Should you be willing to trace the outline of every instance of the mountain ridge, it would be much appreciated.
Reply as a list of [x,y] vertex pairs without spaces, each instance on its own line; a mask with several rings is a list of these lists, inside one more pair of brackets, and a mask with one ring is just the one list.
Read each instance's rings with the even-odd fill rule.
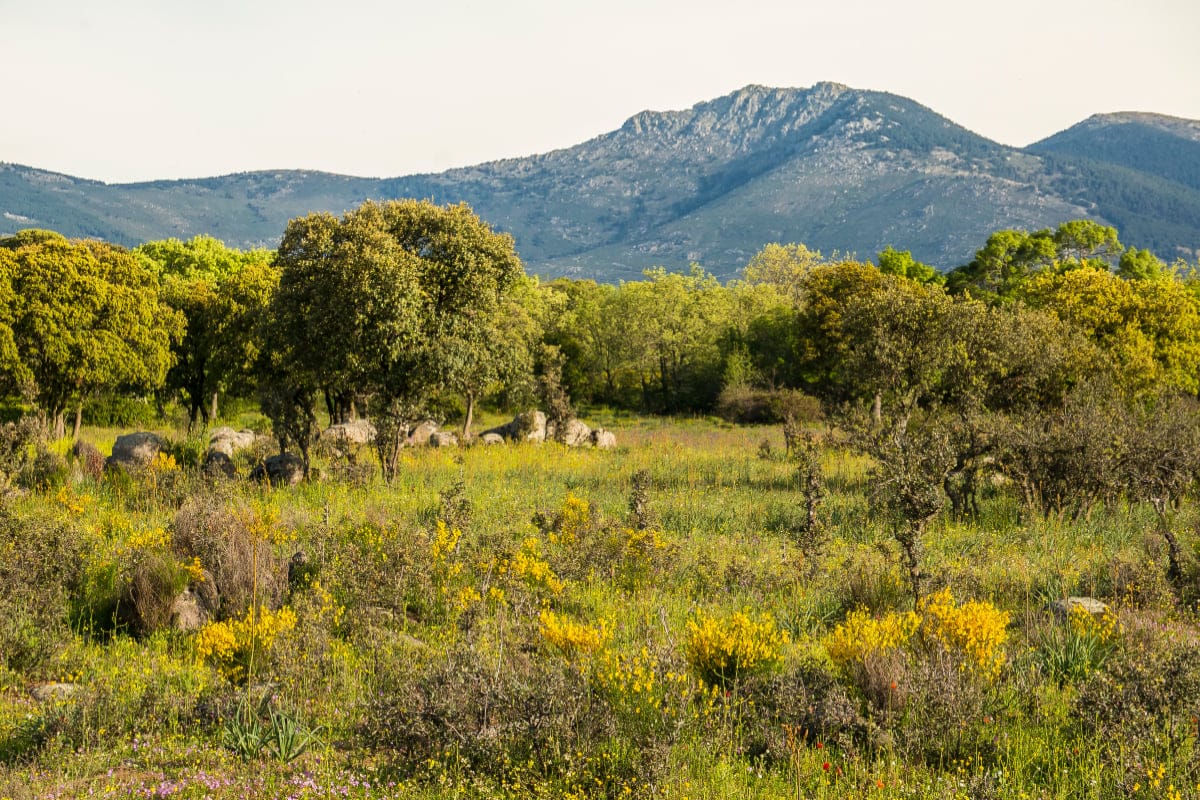
[[947,268],[966,261],[993,230],[1006,227],[1048,228],[1075,216],[1117,224],[1126,243],[1154,249],[1167,259],[1200,251],[1200,133],[1194,142],[1189,132],[1200,123],[1138,111],[1096,115],[1023,149],[1001,145],[904,96],[823,82],[807,88],[776,88],[753,84],[682,110],[637,112],[618,127],[570,147],[431,173],[368,179],[315,170],[262,170],[202,178],[112,184],[0,162],[0,233],[31,226],[50,227],[72,236],[94,236],[130,245],[148,239],[209,233],[237,246],[274,246],[289,218],[313,211],[344,212],[366,200],[417,197],[442,202],[465,201],[494,226],[512,233],[530,272],[614,280],[636,277],[650,265],[682,270],[695,261],[724,278],[732,275],[767,241],[803,241],[811,247],[870,256],[887,245],[912,250],[917,258]]

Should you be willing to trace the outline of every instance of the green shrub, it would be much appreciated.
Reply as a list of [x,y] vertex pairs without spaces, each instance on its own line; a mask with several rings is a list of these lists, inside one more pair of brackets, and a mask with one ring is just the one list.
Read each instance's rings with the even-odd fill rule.
[[169,442],[166,452],[173,457],[179,467],[190,469],[197,469],[201,464],[208,447],[208,438],[202,432],[195,435],[190,435],[185,438]]
[[145,398],[134,398],[123,395],[103,395],[85,400],[83,406],[83,418],[89,425],[130,429],[145,429],[153,426],[159,417],[156,405]]
[[795,389],[759,389],[744,385],[727,385],[717,398],[716,415],[727,421],[742,424],[764,424],[781,423],[790,417],[800,423],[818,423],[823,417],[820,401]]
[[0,506],[0,664],[13,671],[36,675],[68,637],[68,600],[77,588],[80,576],[81,550],[78,533],[66,524],[51,519],[26,515],[19,516]]
[[831,664],[813,657],[803,657],[795,664],[774,673],[749,675],[738,688],[739,700],[745,707],[739,716],[741,744],[748,756],[778,763],[786,763],[796,743],[795,736],[806,737],[809,743],[822,742],[848,749],[864,744],[879,744],[878,728],[860,713],[857,702],[853,700],[839,681]]
[[35,417],[26,415],[13,422],[6,423],[0,427],[0,489],[4,488],[26,469],[39,449],[44,449],[45,441],[45,428],[43,422]]
[[1119,647],[1114,648],[1101,669],[1093,669],[1080,687],[1072,714],[1085,730],[1108,739],[1150,739],[1158,730],[1173,729],[1181,735],[1196,728],[1194,720],[1200,715],[1200,644],[1181,636],[1159,621],[1144,620],[1139,629],[1127,631]]
[[55,490],[65,485],[69,477],[69,465],[64,457],[39,445],[35,455],[32,459],[26,462],[18,474],[16,480],[17,484],[27,489],[45,491]]

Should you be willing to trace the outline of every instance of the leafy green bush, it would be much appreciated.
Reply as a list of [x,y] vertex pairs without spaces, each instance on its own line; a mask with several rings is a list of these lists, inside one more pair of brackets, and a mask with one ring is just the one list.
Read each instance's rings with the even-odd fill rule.
[[788,389],[760,389],[745,385],[727,385],[718,396],[716,410],[718,416],[727,421],[743,424],[762,424],[781,423],[790,417],[800,423],[815,423],[823,419],[820,401],[798,390]]
[[42,421],[32,416],[26,415],[13,422],[6,423],[0,427],[0,489],[4,488],[26,470],[39,448],[44,448],[45,438],[45,429]]
[[136,398],[123,395],[106,395],[85,399],[83,406],[83,419],[90,425],[128,429],[145,429],[153,426],[158,418],[158,411],[155,405],[145,398]]
[[1092,670],[1081,685],[1072,713],[1084,730],[1109,739],[1150,739],[1156,732],[1169,729],[1182,736],[1195,729],[1195,720],[1200,714],[1200,644],[1183,637],[1158,620],[1144,620],[1139,629],[1128,631],[1118,647],[1113,648],[1102,668]]
[[172,456],[180,467],[194,470],[200,466],[208,447],[207,437],[201,433],[170,442],[166,451]]

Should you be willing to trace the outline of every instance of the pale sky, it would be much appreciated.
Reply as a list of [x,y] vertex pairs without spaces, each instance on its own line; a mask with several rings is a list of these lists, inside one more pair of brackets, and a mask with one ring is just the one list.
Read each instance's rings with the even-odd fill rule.
[[390,178],[571,146],[617,127],[637,111],[682,109],[750,84],[803,87],[825,80],[905,95],[991,139],[1022,147],[1099,112],[1138,110],[1200,119],[1200,0],[792,0],[788,2],[685,0],[424,0],[420,2],[271,0],[0,0],[0,160],[111,182],[209,176],[249,170],[297,168]]

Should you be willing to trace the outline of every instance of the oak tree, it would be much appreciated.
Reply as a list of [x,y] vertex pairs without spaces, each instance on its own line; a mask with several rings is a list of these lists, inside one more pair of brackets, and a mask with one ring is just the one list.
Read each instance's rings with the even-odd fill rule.
[[187,334],[173,349],[176,362],[167,376],[166,389],[182,392],[189,408],[189,427],[202,419],[206,423],[217,415],[218,392],[233,391],[244,395],[252,390],[253,367],[260,347],[256,328],[278,281],[278,272],[271,265],[272,253],[263,249],[242,253],[209,236],[197,236],[186,242],[174,239],[145,243],[132,251],[146,266],[160,274],[162,299],[186,318]]
[[0,248],[8,252],[6,260],[13,300],[8,312],[17,362],[9,365],[8,375],[24,383],[26,392],[51,421],[56,437],[65,434],[64,412],[73,404],[75,408],[75,432],[79,429],[83,399],[104,390],[150,390],[161,386],[173,361],[171,346],[183,337],[183,317],[162,301],[156,276],[123,248],[96,241],[70,241],[58,234],[44,231],[26,231],[0,240]]

